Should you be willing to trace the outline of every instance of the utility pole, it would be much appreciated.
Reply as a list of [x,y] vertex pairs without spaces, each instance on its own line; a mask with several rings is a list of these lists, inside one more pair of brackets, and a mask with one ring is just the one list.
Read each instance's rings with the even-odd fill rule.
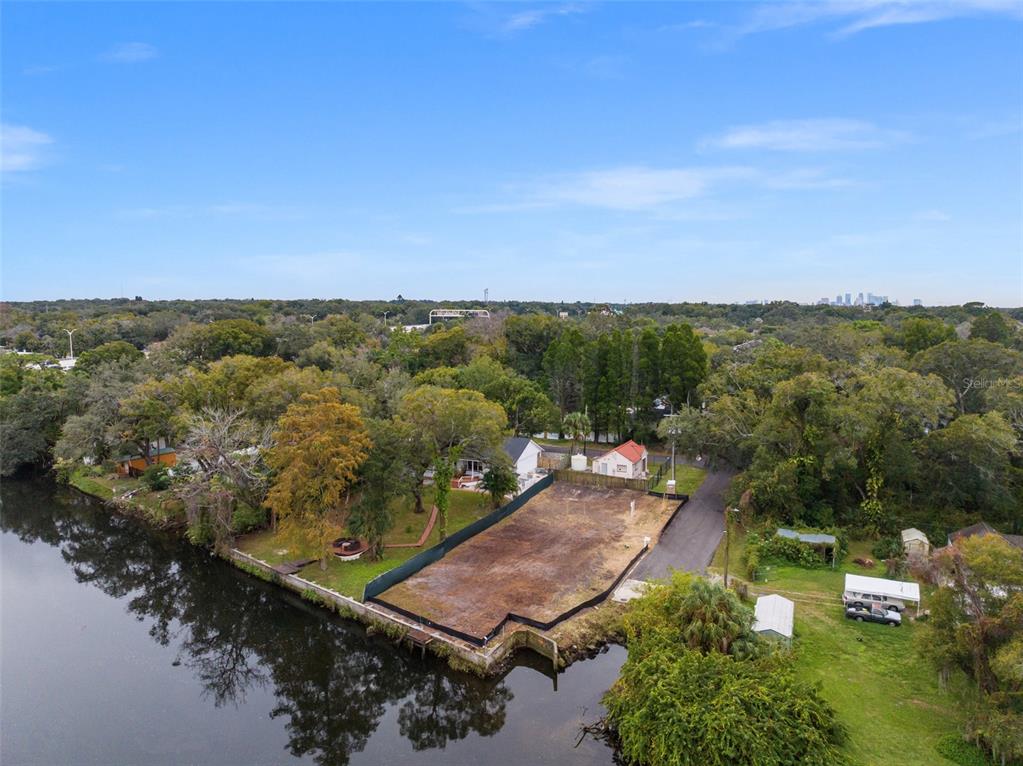
[[484,306],[488,305],[489,295],[489,288],[485,288],[484,293]]
[[311,325],[312,324],[313,324],[315,320],[315,315],[303,314],[302,316],[309,319]]
[[77,327],[69,330],[67,329],[63,330],[68,334],[69,340],[69,358],[74,360],[73,345],[73,338],[72,340],[73,333],[77,331]]
[[724,567],[724,583],[726,590],[729,586],[729,574],[728,574],[730,554],[730,513],[739,513],[738,509],[731,509],[726,507],[724,512],[725,520],[726,547]]

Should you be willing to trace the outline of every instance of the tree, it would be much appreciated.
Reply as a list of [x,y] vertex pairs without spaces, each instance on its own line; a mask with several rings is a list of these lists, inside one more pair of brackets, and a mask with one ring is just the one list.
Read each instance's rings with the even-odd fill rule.
[[580,440],[583,445],[583,450],[582,454],[586,455],[586,441],[592,429],[592,425],[588,416],[583,412],[574,412],[568,414],[564,419],[562,424],[563,432],[568,433],[572,441],[572,453],[575,454],[576,445]]
[[585,342],[578,328],[571,326],[563,331],[548,347],[543,357],[543,371],[546,376],[554,403],[558,406],[562,423],[569,412],[580,404],[582,397],[584,348]]
[[678,572],[668,584],[653,587],[630,604],[624,619],[629,654],[618,680],[604,698],[608,724],[617,736],[621,752],[630,763],[654,766],[698,766],[740,763],[761,764],[832,764],[839,760],[838,748],[846,735],[835,714],[814,686],[799,680],[788,654],[770,652],[751,631],[752,613],[731,591]]
[[392,501],[397,498],[416,494],[422,483],[423,468],[418,467],[414,455],[416,444],[407,427],[397,421],[388,419],[373,419],[368,422],[369,432],[374,446],[362,467],[359,487],[361,496],[353,508],[349,521],[349,528],[352,533],[369,541],[369,558],[381,558],[383,551],[383,536],[393,527]]
[[[298,403],[291,405],[279,420],[273,435],[274,445],[267,453],[267,463],[274,472],[274,479],[265,502],[275,520],[288,525],[292,534],[314,540],[324,550],[338,525],[331,517],[342,513],[348,489],[356,479],[358,469],[366,460],[372,443],[358,408],[343,402],[337,389],[325,388],[315,394],[303,394]],[[321,557],[321,568],[326,569],[327,555],[325,551]]]
[[961,669],[977,684],[981,703],[970,712],[968,729],[991,753],[994,758],[1011,761],[1023,757],[1023,741],[1020,737],[1023,713],[1019,705],[1019,694],[1023,686],[1020,660],[1023,653],[1023,552],[995,533],[959,539],[934,557],[933,579],[942,583],[931,599],[930,618],[924,626],[918,643],[922,653],[934,666],[943,685],[953,670]]
[[267,356],[274,353],[276,346],[276,341],[268,329],[248,319],[225,319],[202,325],[187,325],[177,329],[168,342],[170,347],[180,353],[186,362],[194,360],[209,362],[228,356],[242,354],[254,356]]
[[420,353],[420,357],[426,367],[451,366],[466,364],[469,360],[469,349],[468,338],[464,326],[459,324],[449,328],[442,328],[431,333],[425,337]]
[[707,378],[708,368],[708,361],[706,353],[699,338],[688,324],[669,325],[664,334],[661,345],[661,377],[663,385],[673,406],[677,407],[692,403],[697,387]]
[[855,454],[842,435],[843,426],[849,416],[848,408],[831,381],[818,373],[806,373],[778,384],[753,437],[757,447],[747,478],[756,507],[763,512],[790,523],[804,523],[816,526],[828,526],[833,523],[833,508],[849,506],[849,475],[855,464]]
[[665,393],[662,389],[661,380],[661,341],[654,327],[648,326],[643,329],[640,335],[638,343],[637,384],[639,394],[642,400],[644,409],[651,407],[654,399]]
[[259,425],[246,417],[242,411],[206,408],[199,414],[188,419],[186,435],[177,449],[182,462],[196,465],[197,469],[190,482],[191,486],[186,494],[192,497],[195,489],[208,494],[216,486],[227,491],[252,507],[260,508],[265,497],[268,480],[263,454],[272,444],[271,435],[268,428]]
[[[119,360],[100,365],[94,369],[85,381],[84,389],[71,397],[77,404],[77,411],[65,420],[60,437],[54,447],[54,456],[64,460],[79,461],[90,459],[101,462],[111,457],[114,449],[122,443],[122,438],[115,427],[120,417],[121,403],[145,377],[139,365]],[[82,383],[81,378],[68,378],[68,388]]]
[[118,340],[103,344],[81,354],[78,358],[74,370],[80,372],[90,373],[100,366],[112,362],[134,363],[144,359],[143,353],[130,343]]
[[507,462],[499,459],[493,459],[484,473],[481,483],[481,488],[490,494],[491,499],[494,509],[499,508],[503,503],[505,495],[517,492],[518,488],[518,477]]
[[912,355],[943,342],[955,341],[956,337],[954,328],[940,319],[925,317],[911,317],[902,321],[895,339],[897,344]]
[[966,341],[948,341],[929,348],[917,355],[913,361],[914,369],[924,374],[936,374],[955,393],[957,405],[961,413],[979,413],[983,407],[983,390],[1001,377],[1023,373],[1023,357],[1018,353],[986,340],[972,340]]
[[508,348],[508,363],[514,370],[530,379],[537,379],[540,374],[545,353],[560,329],[559,321],[552,316],[541,314],[531,314],[509,317],[505,320],[504,330]]
[[24,466],[43,463],[48,460],[50,450],[57,438],[64,415],[64,406],[59,389],[49,383],[46,375],[27,375],[25,383],[17,392],[0,397],[0,476],[11,476]]
[[456,464],[461,457],[469,455],[487,460],[499,449],[507,421],[504,411],[498,404],[487,401],[480,392],[463,389],[447,389],[425,384],[406,394],[400,403],[397,417],[421,443],[423,460],[433,461],[436,490],[435,500],[438,510],[440,538],[445,539],[447,531],[447,506],[451,482]]
[[147,466],[152,463],[152,448],[162,440],[170,444],[182,426],[182,413],[177,409],[175,398],[169,387],[156,380],[149,380],[135,387],[129,395],[121,401],[118,419],[111,428],[112,434],[134,447],[143,457]]
[[991,311],[973,320],[970,330],[970,338],[982,339],[1005,345],[1012,339],[1015,331],[1002,313],[997,311]]
[[697,408],[684,406],[673,414],[662,418],[658,421],[656,432],[659,438],[669,444],[672,449],[672,479],[675,480],[675,465],[674,458],[676,450],[684,454],[693,456],[702,454],[704,445],[708,439],[707,435],[708,421]]
[[921,442],[919,449],[924,470],[921,488],[936,507],[954,508],[1002,519],[1019,507],[1009,479],[1012,454],[1016,451],[1016,434],[998,411],[982,415],[964,415],[957,418],[945,428],[933,431]]

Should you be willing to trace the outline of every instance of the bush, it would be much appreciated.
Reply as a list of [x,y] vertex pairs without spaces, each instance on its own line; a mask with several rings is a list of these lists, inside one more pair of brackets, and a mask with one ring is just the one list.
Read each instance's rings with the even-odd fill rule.
[[872,548],[872,553],[878,560],[883,560],[902,557],[903,553],[903,547],[901,541],[898,537],[886,537],[878,541]]
[[[807,568],[815,568],[832,565],[828,555],[820,549],[796,539],[777,536],[772,528],[764,537],[756,533],[750,533],[747,538],[744,556],[750,578],[755,579],[756,571],[761,563],[772,561],[784,562]],[[812,529],[806,528],[798,531],[809,533],[826,533],[836,537],[836,544],[834,554],[836,562],[843,559],[848,546],[843,532],[834,528],[822,529]]]
[[949,734],[944,736],[936,743],[935,748],[938,753],[945,758],[961,766],[990,766],[991,762],[983,751],[974,745],[964,740],[959,735]]
[[142,482],[152,491],[160,491],[168,489],[171,483],[171,477],[166,467],[159,464],[154,464],[146,468],[141,478]]
[[241,534],[251,530],[264,527],[267,522],[267,510],[261,507],[253,508],[244,502],[238,502],[232,516],[232,531],[237,534]]
[[658,641],[656,635],[629,644],[629,655],[618,681],[604,697],[609,723],[617,735],[625,760],[638,764],[671,764],[679,766],[724,766],[728,764],[769,764],[794,763],[823,766],[840,762],[839,746],[846,735],[834,712],[813,685],[800,681],[790,661],[781,655],[755,660],[742,660],[716,653],[705,654]]

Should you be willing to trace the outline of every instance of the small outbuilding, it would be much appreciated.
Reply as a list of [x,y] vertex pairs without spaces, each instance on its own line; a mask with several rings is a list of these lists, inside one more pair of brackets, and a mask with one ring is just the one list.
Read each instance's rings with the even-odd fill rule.
[[797,540],[812,547],[819,550],[826,561],[829,548],[830,550],[831,565],[834,569],[836,559],[837,539],[834,535],[823,533],[810,533],[800,532],[785,528],[779,528],[776,532],[776,536]]
[[926,557],[930,552],[931,545],[929,540],[923,532],[915,528],[909,528],[901,531],[901,538],[904,553],[908,556],[917,557]]
[[781,640],[787,645],[791,643],[793,633],[794,611],[794,602],[777,594],[771,594],[758,597],[755,607],[755,618],[753,626],[754,632]]
[[151,448],[148,464],[144,455],[126,455],[114,459],[116,466],[116,472],[120,475],[126,477],[137,477],[142,475],[149,466],[159,464],[169,468],[175,466],[177,461],[175,448],[167,447]]

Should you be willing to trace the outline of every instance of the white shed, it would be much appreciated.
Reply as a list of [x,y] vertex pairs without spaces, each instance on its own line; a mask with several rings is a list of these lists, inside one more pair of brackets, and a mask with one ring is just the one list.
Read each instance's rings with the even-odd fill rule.
[[901,537],[904,553],[909,556],[927,556],[930,551],[930,542],[926,535],[921,531],[915,528],[909,528],[901,531]]
[[771,594],[758,597],[755,607],[755,620],[753,626],[754,632],[780,639],[789,644],[793,636],[794,602],[777,594]]

